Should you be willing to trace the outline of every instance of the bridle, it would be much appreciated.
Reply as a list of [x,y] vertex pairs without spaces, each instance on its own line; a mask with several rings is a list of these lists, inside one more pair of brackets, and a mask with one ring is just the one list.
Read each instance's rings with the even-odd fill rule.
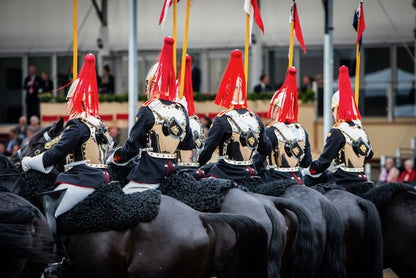
[[[40,154],[46,150],[51,148],[52,146],[58,142],[61,136],[62,135],[59,135],[53,138],[49,137],[48,130],[43,133],[42,137],[45,139],[45,143],[43,144],[43,148],[38,149],[34,150],[32,155],[36,156]],[[19,183],[21,182],[22,178],[27,176],[27,173],[23,172],[18,172],[20,173],[0,174],[0,178],[5,177],[17,176],[18,177],[9,190],[14,193]],[[17,155],[19,160],[15,165],[20,166],[24,156],[22,152],[23,148],[27,149],[30,142],[17,151]]]

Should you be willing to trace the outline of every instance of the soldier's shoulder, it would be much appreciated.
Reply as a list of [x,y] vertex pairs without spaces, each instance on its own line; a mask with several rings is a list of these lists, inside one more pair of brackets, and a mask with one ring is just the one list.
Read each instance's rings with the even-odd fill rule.
[[217,116],[218,117],[222,117],[228,113],[229,112],[233,110],[234,109],[231,108],[224,110],[218,113]]
[[150,99],[145,102],[144,102],[143,106],[147,106],[151,104],[155,99],[151,98],[153,99]]

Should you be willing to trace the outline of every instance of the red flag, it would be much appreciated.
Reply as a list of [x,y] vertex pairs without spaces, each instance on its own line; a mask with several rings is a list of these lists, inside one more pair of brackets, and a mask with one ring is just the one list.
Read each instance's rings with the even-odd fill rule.
[[[361,41],[362,35],[366,27],[364,14],[363,3],[361,2],[355,12],[354,16],[353,25],[357,32],[356,44],[360,42],[361,44]],[[359,25],[358,30],[356,25]],[[358,24],[358,20],[359,22],[359,24]]]
[[[159,21],[159,25],[160,25],[166,21],[167,14],[168,12],[168,8],[172,6],[173,2],[172,0],[164,0],[164,3],[161,12]],[[181,0],[177,0],[178,3]]]
[[294,25],[295,33],[296,37],[303,50],[304,53],[306,53],[306,50],[304,42],[303,36],[299,19],[297,10],[297,6],[295,2],[293,2],[292,9],[292,18],[290,18],[294,21]]
[[257,0],[245,0],[244,7],[245,12],[250,15],[250,38],[251,36],[252,28],[253,18],[258,26],[264,35],[264,27],[262,19],[258,5]]

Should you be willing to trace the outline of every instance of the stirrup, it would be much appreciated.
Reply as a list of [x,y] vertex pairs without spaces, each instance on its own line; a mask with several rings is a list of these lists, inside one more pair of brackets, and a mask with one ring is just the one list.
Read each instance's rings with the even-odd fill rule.
[[62,271],[66,263],[64,262],[66,261],[65,257],[63,257],[60,262],[49,263],[45,269],[44,268],[43,277],[46,278],[58,278],[62,277]]

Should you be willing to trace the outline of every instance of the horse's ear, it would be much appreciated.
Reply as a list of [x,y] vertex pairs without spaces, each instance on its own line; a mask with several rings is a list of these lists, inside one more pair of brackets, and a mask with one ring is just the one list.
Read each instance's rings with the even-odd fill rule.
[[64,119],[61,117],[59,121],[57,123],[55,129],[58,131],[63,131]]

